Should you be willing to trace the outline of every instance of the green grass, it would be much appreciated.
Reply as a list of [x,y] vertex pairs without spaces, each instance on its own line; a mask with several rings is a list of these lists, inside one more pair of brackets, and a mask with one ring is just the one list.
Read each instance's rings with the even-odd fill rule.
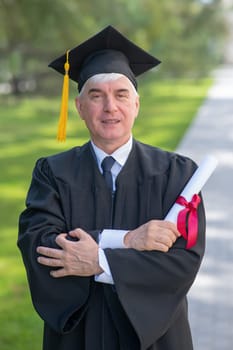
[[[0,158],[0,191],[1,195],[0,208],[1,241],[0,248],[0,323],[1,327],[0,336],[0,349],[5,350],[41,350],[42,330],[42,322],[33,310],[27,285],[25,272],[19,252],[16,246],[17,234],[17,224],[19,213],[23,210],[26,192],[30,181],[32,169],[37,158],[46,155],[61,151],[82,143],[88,139],[88,134],[85,129],[83,123],[77,116],[71,100],[67,142],[59,145],[55,139],[57,124],[57,118],[59,106],[59,99],[39,98],[25,98],[18,100],[11,98],[5,100],[1,99],[0,120],[1,126],[0,145],[1,149]],[[155,83],[149,82],[140,88],[141,102],[141,111],[134,128],[134,136],[144,142],[159,146],[170,150],[174,150],[204,98],[207,90],[211,83],[209,79],[199,81],[189,81],[181,80],[159,81]]]

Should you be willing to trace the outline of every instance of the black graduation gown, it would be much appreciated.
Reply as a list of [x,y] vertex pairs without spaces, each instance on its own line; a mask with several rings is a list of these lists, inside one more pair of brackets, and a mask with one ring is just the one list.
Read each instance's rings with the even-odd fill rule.
[[44,321],[44,350],[100,350],[104,349],[161,350],[192,350],[192,341],[187,316],[187,306],[186,295],[196,276],[203,256],[205,243],[205,220],[203,204],[198,208],[199,225],[198,243],[190,250],[185,249],[186,242],[183,238],[179,238],[169,252],[147,251],[140,252],[132,249],[104,249],[106,254],[115,284],[114,286],[95,282],[93,277],[67,277],[55,279],[49,275],[50,268],[37,264],[36,246],[41,245],[56,247],[54,240],[57,234],[80,227],[96,238],[99,231],[105,228],[110,228],[131,230],[152,219],[163,219],[197,166],[188,158],[140,143],[134,140],[132,150],[125,165],[117,178],[115,201],[113,206],[111,195],[97,166],[90,143],[38,161],[35,168],[27,199],[27,209],[20,215],[18,245],[21,251],[26,269],[33,303],[35,308]]

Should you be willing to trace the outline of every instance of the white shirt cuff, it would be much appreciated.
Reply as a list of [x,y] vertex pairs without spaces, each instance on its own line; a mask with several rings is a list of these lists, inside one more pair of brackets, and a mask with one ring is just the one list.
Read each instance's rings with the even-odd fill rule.
[[128,230],[120,230],[107,229],[103,230],[99,237],[99,247],[98,251],[99,263],[100,267],[105,271],[99,275],[95,275],[95,281],[98,282],[110,284],[114,284],[114,283],[109,265],[105,254],[103,249],[108,248],[114,249],[117,248],[125,248],[124,241],[124,237]]
[[95,275],[95,281],[98,282],[110,284],[114,284],[114,283],[109,265],[105,254],[103,250],[104,249],[99,248],[98,251],[99,263],[100,267],[105,271],[99,275]]
[[117,248],[125,248],[124,241],[124,237],[128,230],[122,230],[104,229],[100,235],[99,240],[99,247],[103,249],[108,248],[114,249]]

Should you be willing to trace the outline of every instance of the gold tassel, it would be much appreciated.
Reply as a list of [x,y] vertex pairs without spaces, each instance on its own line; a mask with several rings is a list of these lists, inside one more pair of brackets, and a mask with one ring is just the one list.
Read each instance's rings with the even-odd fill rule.
[[68,115],[68,109],[69,89],[69,67],[70,69],[69,60],[69,49],[66,53],[66,61],[64,65],[65,74],[64,77],[62,93],[61,107],[58,127],[57,140],[60,142],[65,142],[66,138],[66,130]]

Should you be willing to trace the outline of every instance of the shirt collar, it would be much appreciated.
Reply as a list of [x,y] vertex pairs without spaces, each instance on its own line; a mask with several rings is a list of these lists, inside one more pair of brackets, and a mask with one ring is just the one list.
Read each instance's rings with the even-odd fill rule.
[[[116,161],[121,167],[123,167],[127,159],[132,148],[132,135],[131,135],[129,140],[123,145],[111,154],[110,154]],[[101,169],[101,164],[103,160],[106,156],[110,156],[101,149],[96,146],[92,140],[91,142],[92,146],[96,156],[99,169]]]

